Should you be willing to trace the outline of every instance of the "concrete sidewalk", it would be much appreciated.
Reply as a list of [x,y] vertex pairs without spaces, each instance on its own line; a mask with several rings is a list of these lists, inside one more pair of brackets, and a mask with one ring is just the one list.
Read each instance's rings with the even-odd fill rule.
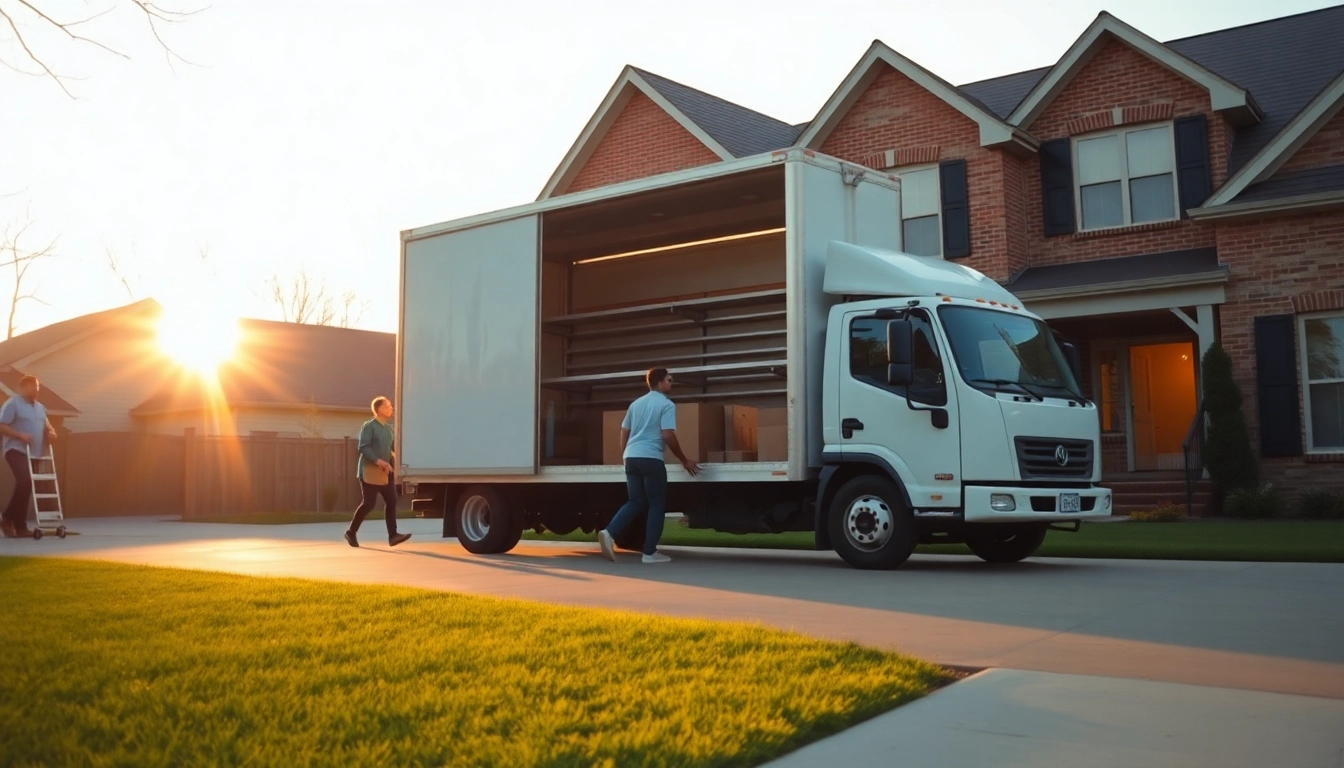
[[1344,763],[1344,701],[1163,683],[1009,670],[988,670],[830,738],[812,744],[766,765],[770,768],[812,768],[816,766],[898,766],[911,768],[955,766],[1087,766],[1091,768],[1264,768],[1337,768]]

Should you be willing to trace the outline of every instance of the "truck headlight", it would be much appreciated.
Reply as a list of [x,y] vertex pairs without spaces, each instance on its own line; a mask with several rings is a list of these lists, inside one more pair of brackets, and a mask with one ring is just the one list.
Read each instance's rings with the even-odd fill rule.
[[1009,494],[991,494],[990,505],[992,510],[998,512],[1012,512],[1016,510],[1016,504],[1013,496]]

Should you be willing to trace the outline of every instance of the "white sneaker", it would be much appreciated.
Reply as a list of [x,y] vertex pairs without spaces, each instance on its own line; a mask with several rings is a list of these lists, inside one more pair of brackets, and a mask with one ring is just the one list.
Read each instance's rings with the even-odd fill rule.
[[612,536],[604,529],[598,532],[598,541],[602,552],[611,562],[616,562],[614,550],[614,542]]
[[667,563],[673,561],[670,557],[659,552],[655,552],[653,555],[646,554],[642,556],[642,562],[646,564],[650,564]]

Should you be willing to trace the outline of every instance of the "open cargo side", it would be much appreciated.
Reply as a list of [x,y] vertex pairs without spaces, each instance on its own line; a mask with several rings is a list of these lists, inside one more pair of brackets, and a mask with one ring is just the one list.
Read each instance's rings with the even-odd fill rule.
[[[644,370],[663,365],[674,372],[679,438],[687,453],[706,465],[702,481],[805,481],[820,462],[823,359],[827,312],[836,299],[821,293],[826,241],[833,239],[899,247],[899,204],[895,181],[873,172],[860,184],[844,164],[795,150],[555,199],[484,217],[403,234],[403,299],[398,361],[402,479],[412,482],[622,482],[618,440],[620,414],[644,390]],[[673,482],[689,479],[679,468],[670,467]]]

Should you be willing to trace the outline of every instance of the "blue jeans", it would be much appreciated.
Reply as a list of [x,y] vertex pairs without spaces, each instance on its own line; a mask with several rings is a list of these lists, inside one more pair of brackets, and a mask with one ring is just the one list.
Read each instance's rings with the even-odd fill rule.
[[620,534],[639,515],[647,512],[646,536],[643,553],[647,555],[654,554],[663,529],[667,494],[667,470],[663,459],[632,458],[625,461],[626,480],[629,500],[617,513],[606,529],[613,538],[618,538]]

